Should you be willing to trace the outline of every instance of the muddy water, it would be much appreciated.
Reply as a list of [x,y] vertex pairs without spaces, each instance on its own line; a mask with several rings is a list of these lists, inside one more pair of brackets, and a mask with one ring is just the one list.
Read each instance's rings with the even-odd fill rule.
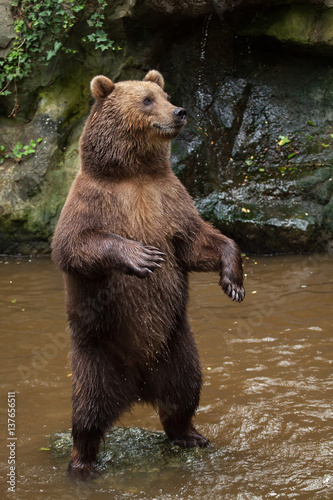
[[[268,498],[333,499],[333,493],[333,341],[333,257],[322,255],[261,258],[248,258],[245,263],[247,297],[243,305],[233,304],[219,291],[215,274],[193,275],[191,281],[190,317],[200,350],[205,380],[200,407],[196,420],[198,429],[211,439],[212,447],[178,460],[176,467],[163,466],[160,462],[147,473],[121,473],[121,463],[115,473],[108,469],[101,478],[89,485],[73,485],[66,476],[67,457],[60,459],[48,451],[49,435],[70,428],[70,368],[68,364],[68,336],[64,314],[62,279],[48,260],[24,260],[0,258],[0,315],[1,421],[1,474],[4,478],[9,471],[7,460],[10,453],[7,420],[7,392],[15,390],[15,426],[16,493],[7,494],[11,499],[123,499],[264,499]],[[153,409],[138,407],[133,413],[122,418],[120,425],[141,427],[152,430],[162,429]]]

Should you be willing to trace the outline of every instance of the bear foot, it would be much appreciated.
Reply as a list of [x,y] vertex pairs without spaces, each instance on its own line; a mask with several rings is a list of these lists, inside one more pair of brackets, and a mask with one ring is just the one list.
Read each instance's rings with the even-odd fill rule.
[[171,439],[171,443],[178,446],[183,447],[206,447],[210,445],[210,443],[208,439],[200,434],[195,430],[191,430],[191,431],[183,435],[183,436]]
[[98,467],[96,463],[89,464],[85,464],[81,462],[71,460],[68,466],[68,473],[70,478],[76,481],[80,482],[85,481],[99,477],[101,475],[101,471]]

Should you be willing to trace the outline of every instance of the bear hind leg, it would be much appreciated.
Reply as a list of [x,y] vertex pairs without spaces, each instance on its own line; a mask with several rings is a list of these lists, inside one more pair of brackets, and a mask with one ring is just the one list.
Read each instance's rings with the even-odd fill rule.
[[97,455],[100,443],[105,431],[97,426],[88,430],[86,429],[80,429],[81,425],[73,422],[72,430],[73,442],[73,447],[71,456],[71,460],[69,464],[68,471],[71,477],[75,479],[84,480],[100,475],[100,470],[97,464]]
[[160,420],[167,435],[172,443],[184,447],[205,447],[209,445],[209,440],[197,432],[193,424],[194,413],[199,405],[202,381],[201,367],[197,347],[191,330],[186,317],[181,322],[170,339],[168,346],[167,353],[163,359],[159,359],[154,371],[153,392],[155,396],[154,402],[158,407]]
[[83,480],[100,474],[100,470],[97,464],[97,455],[100,443],[106,430],[110,427],[131,404],[134,398],[131,397],[131,386],[124,391],[123,383],[119,374],[112,366],[106,354],[106,349],[82,349],[77,347],[72,347],[73,390],[72,399],[73,406],[72,423],[73,446],[69,470],[70,476],[75,479]]

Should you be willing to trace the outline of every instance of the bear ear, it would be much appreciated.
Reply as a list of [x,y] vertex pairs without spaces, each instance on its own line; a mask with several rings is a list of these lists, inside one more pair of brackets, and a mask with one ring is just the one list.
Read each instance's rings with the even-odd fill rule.
[[115,84],[108,78],[104,76],[100,75],[95,77],[94,77],[90,84],[91,92],[92,96],[96,99],[103,99],[109,95],[114,90],[115,86]]
[[160,72],[159,72],[156,70],[150,70],[143,79],[143,81],[149,81],[153,82],[157,84],[163,89],[164,87],[164,79]]

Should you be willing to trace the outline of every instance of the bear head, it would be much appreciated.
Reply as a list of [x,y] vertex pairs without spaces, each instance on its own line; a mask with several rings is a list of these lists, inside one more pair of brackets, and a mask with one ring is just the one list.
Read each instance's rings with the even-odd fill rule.
[[95,101],[81,138],[81,152],[82,166],[86,171],[93,169],[96,174],[111,175],[118,177],[125,177],[134,167],[143,169],[150,162],[161,163],[162,159],[168,157],[170,152],[170,140],[178,135],[186,121],[186,112],[184,108],[172,105],[168,96],[164,90],[164,78],[157,70],[150,70],[141,81],[125,81],[114,83],[107,77],[101,75],[94,77],[91,83],[91,92]]

